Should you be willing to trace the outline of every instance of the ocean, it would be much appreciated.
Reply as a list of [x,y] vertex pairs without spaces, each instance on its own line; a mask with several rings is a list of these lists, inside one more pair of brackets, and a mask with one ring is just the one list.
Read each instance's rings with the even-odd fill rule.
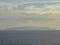
[[0,45],[60,45],[60,31],[58,30],[7,30],[3,31],[0,31]]

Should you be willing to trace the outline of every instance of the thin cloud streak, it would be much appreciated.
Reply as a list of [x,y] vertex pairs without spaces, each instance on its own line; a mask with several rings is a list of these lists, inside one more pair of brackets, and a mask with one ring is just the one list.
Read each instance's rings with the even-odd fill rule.
[[60,3],[60,1],[39,1],[35,2],[27,2],[19,3],[19,2],[15,4],[26,4],[37,3],[49,4],[50,2],[50,4],[53,3]]

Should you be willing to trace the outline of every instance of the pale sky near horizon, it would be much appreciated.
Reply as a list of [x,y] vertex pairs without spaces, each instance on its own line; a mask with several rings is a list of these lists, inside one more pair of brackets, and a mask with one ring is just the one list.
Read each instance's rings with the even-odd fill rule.
[[6,28],[19,27],[48,27],[56,29],[60,29],[60,0],[0,0],[0,28]]

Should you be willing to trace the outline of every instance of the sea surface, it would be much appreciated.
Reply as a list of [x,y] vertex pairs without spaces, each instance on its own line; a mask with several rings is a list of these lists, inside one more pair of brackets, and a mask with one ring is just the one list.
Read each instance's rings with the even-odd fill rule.
[[21,31],[17,30],[8,30],[10,31],[6,30],[4,31],[0,31],[0,45],[60,45],[60,31],[58,30],[19,30]]

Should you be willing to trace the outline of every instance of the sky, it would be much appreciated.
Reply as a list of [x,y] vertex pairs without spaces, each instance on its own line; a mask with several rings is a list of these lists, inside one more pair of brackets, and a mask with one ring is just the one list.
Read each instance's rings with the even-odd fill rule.
[[0,27],[1,29],[6,28],[20,27],[47,27],[56,29],[60,29],[60,0],[0,0]]

